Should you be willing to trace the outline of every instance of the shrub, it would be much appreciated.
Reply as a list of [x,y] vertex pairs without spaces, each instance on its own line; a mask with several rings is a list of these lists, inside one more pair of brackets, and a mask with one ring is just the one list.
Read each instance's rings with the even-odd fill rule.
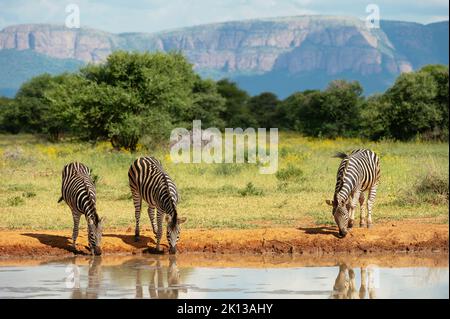
[[225,163],[227,164],[221,164],[216,167],[215,171],[214,171],[216,175],[221,175],[226,176],[233,175],[238,173],[242,170],[241,166],[235,164],[229,163],[231,164]]
[[31,198],[36,196],[36,193],[31,191],[25,191],[27,192],[23,192],[22,195],[25,198]]
[[22,197],[18,196],[10,198],[7,199],[7,204],[10,206],[19,206],[24,204],[25,202],[25,201]]
[[278,170],[275,175],[276,177],[279,181],[290,181],[288,180],[295,181],[300,181],[304,179],[303,176],[303,171],[300,169],[290,164],[286,167],[286,168]]
[[252,182],[248,182],[250,183],[247,183],[246,187],[238,191],[238,193],[242,196],[261,196],[263,195],[263,191],[255,187]]
[[435,171],[431,170],[424,176],[417,181],[415,188],[417,194],[421,195],[425,201],[433,204],[448,203],[449,197],[449,182],[448,177],[443,174],[440,174]]
[[119,196],[118,196],[117,200],[130,200],[132,199],[132,195],[131,192],[128,192],[123,194]]
[[444,204],[448,204],[449,200],[449,182],[448,175],[442,172],[439,172],[433,164],[424,175],[418,177],[416,181],[410,189],[402,192],[397,201],[398,204],[403,205],[415,205],[423,203],[429,203],[435,205]]

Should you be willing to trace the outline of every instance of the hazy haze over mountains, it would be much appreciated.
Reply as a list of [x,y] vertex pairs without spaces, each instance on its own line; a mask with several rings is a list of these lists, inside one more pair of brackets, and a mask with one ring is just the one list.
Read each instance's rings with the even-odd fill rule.
[[56,73],[75,70],[85,63],[100,63],[112,52],[117,49],[136,51],[182,51],[200,74],[218,79],[224,77],[232,78],[252,94],[268,91],[276,92],[281,98],[299,90],[325,87],[330,80],[341,78],[360,80],[367,93],[385,90],[400,73],[417,69],[426,64],[435,63],[448,64],[448,21],[424,25],[410,22],[381,21],[379,29],[368,29],[363,21],[356,18],[328,16],[297,16],[291,17],[247,20],[203,25],[156,33],[129,33],[115,34],[93,29],[68,29],[62,26],[35,24],[11,26],[0,31],[0,93],[11,95],[26,79],[43,72]]

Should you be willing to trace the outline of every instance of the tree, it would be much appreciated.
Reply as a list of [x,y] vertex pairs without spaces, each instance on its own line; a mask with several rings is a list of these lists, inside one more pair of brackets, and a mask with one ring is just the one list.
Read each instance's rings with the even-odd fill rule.
[[360,111],[363,100],[362,93],[362,88],[358,82],[349,82],[342,80],[337,80],[330,83],[326,90],[322,92],[318,91],[308,91],[307,93],[297,97],[301,102],[298,106],[298,112],[296,112],[298,121],[297,128],[306,135],[315,136],[331,137],[344,136],[348,137],[356,135],[359,129],[360,123]]
[[385,94],[385,98],[389,105],[388,116],[388,131],[391,136],[397,139],[406,140],[413,138],[418,134],[428,134],[436,130],[441,130],[443,125],[448,127],[448,96],[445,102],[445,94],[442,93],[442,88],[445,84],[439,83],[433,75],[425,69],[417,72],[405,73],[399,76],[394,84]]
[[225,111],[225,107],[226,99],[219,94],[217,84],[212,80],[204,80],[197,76],[193,88],[193,106],[187,111],[183,120],[191,125],[193,120],[198,119],[202,121],[202,126],[207,127],[216,127],[220,129],[225,128],[225,121],[220,117],[221,113]]
[[233,82],[227,79],[223,79],[219,81],[218,80],[217,85],[219,94],[226,100],[225,106],[225,110],[221,114],[222,119],[224,120],[227,127],[232,127],[234,128],[239,127],[243,128],[248,127],[255,127],[257,123],[253,118],[250,112],[247,104],[250,97],[246,91],[240,89],[235,82]]
[[[173,124],[182,122],[189,110],[193,109],[194,97],[193,89],[196,78],[191,66],[182,55],[178,53],[165,54],[161,53],[131,53],[120,51],[116,51],[108,57],[106,63],[98,65],[90,65],[80,70],[79,75],[74,75],[70,80],[55,86],[46,96],[51,103],[52,113],[48,119],[52,119],[58,127],[52,127],[53,131],[58,131],[61,123],[69,127],[74,134],[82,139],[90,140],[109,139],[114,147],[135,150],[140,138],[148,134],[152,135],[152,143],[157,139],[167,135]],[[197,105],[203,104],[197,100]],[[69,118],[71,123],[65,123]]]
[[1,96],[0,99],[0,132],[7,132],[15,134],[19,133],[21,126],[18,120],[19,118],[19,114],[17,111],[15,100],[11,99]]
[[274,124],[275,111],[276,111],[279,101],[276,95],[272,93],[268,92],[264,92],[260,94],[252,97],[251,97],[248,102],[249,109],[252,116],[255,120],[256,124],[260,127],[264,128],[275,127]]

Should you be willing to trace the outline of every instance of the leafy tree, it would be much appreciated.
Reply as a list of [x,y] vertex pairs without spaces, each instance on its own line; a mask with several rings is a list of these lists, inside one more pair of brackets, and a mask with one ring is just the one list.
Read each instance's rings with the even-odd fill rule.
[[42,118],[48,110],[49,106],[44,96],[45,92],[51,87],[52,83],[56,78],[48,74],[42,74],[44,75],[37,76],[24,83],[20,88],[16,95],[15,100],[16,111],[17,116],[16,120],[20,126],[20,131],[35,133],[41,133],[43,130],[43,120]]
[[252,97],[251,97],[248,102],[249,109],[251,114],[258,126],[266,128],[273,127],[276,109],[278,105],[279,101],[276,95],[272,93],[268,92],[264,92],[260,94]]
[[400,140],[408,140],[420,134],[430,135],[432,137],[438,137],[435,135],[441,135],[443,130],[447,131],[448,127],[448,93],[443,92],[448,84],[448,68],[447,71],[447,77],[445,80],[445,74],[439,74],[440,71],[432,67],[416,71],[418,72],[405,73],[399,76],[394,84],[385,94],[385,99],[389,108],[384,110],[387,115],[388,128],[386,134]]
[[19,118],[19,114],[17,111],[15,100],[0,96],[0,132],[7,132],[15,134],[19,133],[21,126],[18,120]]
[[309,91],[300,98],[302,102],[299,106],[297,114],[298,118],[298,129],[307,135],[314,136],[334,137],[341,136],[352,136],[356,135],[360,124],[360,111],[363,100],[362,93],[362,88],[358,82],[349,82],[342,80],[337,80],[330,83],[326,90],[322,92],[318,91]]
[[226,99],[219,94],[217,84],[212,80],[203,80],[197,75],[193,89],[193,105],[185,114],[184,121],[188,122],[187,126],[191,125],[193,120],[197,119],[202,120],[202,126],[206,128],[210,127],[225,128],[225,121],[220,117],[221,113],[225,111],[225,107]]
[[247,104],[250,97],[246,91],[240,89],[235,82],[233,82],[227,79],[223,79],[217,82],[218,91],[221,96],[225,98],[226,101],[225,106],[225,110],[221,114],[222,119],[224,120],[227,127],[243,127],[255,127],[257,124],[253,118],[251,114]]
[[[173,123],[180,123],[193,107],[194,101],[193,89],[196,78],[191,66],[181,54],[177,53],[164,54],[160,53],[132,53],[117,51],[110,55],[105,64],[95,65],[89,65],[81,70],[79,75],[74,76],[67,82],[54,86],[52,91],[46,95],[52,106],[52,113],[48,119],[59,125],[63,124],[71,129],[74,134],[83,139],[89,140],[110,139],[113,146],[117,148],[124,147],[134,151],[139,140],[143,135],[152,134],[152,143],[163,134],[167,135]],[[201,107],[205,106],[199,99],[196,106]],[[204,96],[203,103],[208,100]],[[67,119],[71,123],[64,123]]]

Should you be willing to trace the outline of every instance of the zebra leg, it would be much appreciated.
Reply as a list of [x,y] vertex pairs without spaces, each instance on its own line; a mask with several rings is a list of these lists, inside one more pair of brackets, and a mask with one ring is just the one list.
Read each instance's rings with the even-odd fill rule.
[[132,190],[132,195],[135,208],[135,218],[136,222],[135,229],[135,242],[139,241],[140,237],[140,227],[139,229],[140,221],[140,217],[142,201],[141,196],[136,192]]
[[72,245],[75,250],[76,250],[76,241],[78,236],[79,228],[80,214],[75,211],[72,211],[73,221],[74,223],[72,237]]
[[360,268],[361,278],[361,284],[359,292],[359,298],[361,299],[365,299],[366,295],[366,294],[367,275],[366,268],[362,267]]
[[357,191],[351,199],[350,201],[349,218],[348,224],[348,228],[352,228],[354,224],[355,214],[355,210],[357,203],[359,197],[360,191]]
[[361,192],[359,199],[360,207],[360,227],[366,227],[366,208],[364,204],[365,202],[365,196],[364,192]]
[[348,298],[351,299],[357,299],[358,295],[356,291],[356,276],[354,270],[351,268],[350,267],[348,271],[349,275],[349,287]]
[[149,206],[148,209],[148,213],[151,223],[154,235],[156,236],[158,228],[157,223],[156,225],[155,214],[155,207]]
[[159,208],[157,208],[157,226],[156,241],[157,239],[156,250],[159,251],[160,251],[160,240],[161,242],[163,228],[162,225],[164,214],[164,212]]
[[371,215],[372,217],[372,211],[375,200],[378,184],[374,184],[369,190],[369,192],[367,204],[368,213],[367,220],[367,226],[368,228],[372,227],[372,220]]

